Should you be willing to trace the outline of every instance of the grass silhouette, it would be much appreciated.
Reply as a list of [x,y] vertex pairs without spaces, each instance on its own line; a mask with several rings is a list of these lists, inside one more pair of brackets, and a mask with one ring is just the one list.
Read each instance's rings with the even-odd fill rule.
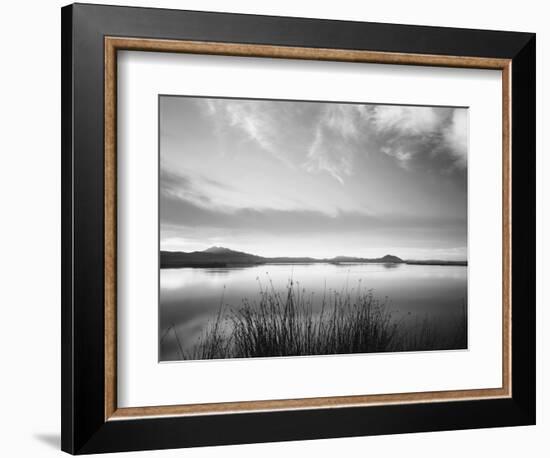
[[464,303],[461,316],[456,317],[456,325],[451,335],[440,333],[436,321],[426,318],[407,325],[393,318],[386,299],[382,301],[376,298],[372,290],[361,290],[361,282],[358,288],[348,291],[347,287],[341,291],[325,290],[320,307],[313,308],[313,294],[309,294],[291,279],[284,293],[278,292],[270,281],[266,288],[259,282],[259,299],[252,301],[244,299],[241,306],[234,309],[224,305],[223,295],[215,318],[209,324],[190,352],[180,351],[182,358],[192,360],[341,354],[458,349],[467,347],[466,309]]

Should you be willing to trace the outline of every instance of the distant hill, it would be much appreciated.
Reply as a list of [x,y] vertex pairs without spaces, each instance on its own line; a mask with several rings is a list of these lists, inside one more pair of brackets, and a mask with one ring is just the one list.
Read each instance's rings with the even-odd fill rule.
[[221,247],[214,246],[203,251],[185,252],[177,252],[161,251],[160,258],[161,268],[188,267],[225,267],[231,265],[252,265],[266,263],[265,258],[242,252],[236,251]]
[[214,267],[247,266],[267,264],[330,263],[334,264],[347,263],[371,263],[394,264],[425,265],[452,265],[463,266],[467,265],[467,261],[413,260],[404,260],[396,256],[388,254],[379,258],[367,258],[344,256],[339,256],[331,258],[325,258],[321,259],[309,257],[263,257],[244,252],[237,251],[222,247],[214,246],[202,251],[186,252],[182,252],[160,251],[160,262],[161,268],[201,267]]
[[197,252],[200,253],[206,253],[225,254],[235,253],[242,254],[247,254],[245,253],[236,251],[223,247],[213,246],[211,247],[206,249],[201,252]]
[[348,262],[385,263],[404,263],[405,261],[398,257],[393,255],[386,255],[380,258],[366,258],[343,256],[339,256],[323,261],[336,262],[340,262],[344,263]]
[[434,260],[406,260],[405,263],[409,265],[428,265],[451,266],[466,266],[468,265],[467,261],[456,261]]
[[244,265],[255,265],[271,263],[344,263],[351,262],[374,263],[404,263],[405,261],[396,256],[390,255],[386,255],[380,258],[367,258],[340,256],[333,258],[320,259],[308,257],[263,257],[243,252],[233,250],[223,247],[213,246],[203,251],[185,252],[160,251],[160,260],[161,268],[194,267],[220,267]]

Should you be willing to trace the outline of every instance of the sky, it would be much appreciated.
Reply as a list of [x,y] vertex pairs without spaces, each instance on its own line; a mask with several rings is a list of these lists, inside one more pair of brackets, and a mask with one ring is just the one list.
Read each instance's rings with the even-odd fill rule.
[[459,108],[290,101],[161,96],[159,104],[160,130],[160,244],[163,251],[198,251],[215,245],[263,256],[310,256],[320,258],[338,256],[378,257],[390,254],[406,259],[465,260],[467,255],[467,181],[468,109]]

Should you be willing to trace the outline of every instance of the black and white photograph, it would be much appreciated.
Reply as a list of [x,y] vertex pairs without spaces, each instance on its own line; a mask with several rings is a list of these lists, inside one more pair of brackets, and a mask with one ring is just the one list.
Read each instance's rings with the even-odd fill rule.
[[549,120],[550,17],[544,1],[439,3],[433,0],[374,2],[321,2],[233,0],[92,0],[81,3],[30,0],[4,3],[2,13],[3,83],[0,184],[3,223],[0,235],[2,267],[2,436],[0,456],[11,458],[60,458],[62,454],[135,458],[363,458],[369,456],[419,458],[474,458],[481,453],[500,458],[545,457],[550,435],[549,355],[550,303],[550,199]]
[[406,106],[396,105],[161,95],[159,99],[160,235],[159,361],[325,355],[382,352],[467,349],[467,189],[468,109],[464,107]]

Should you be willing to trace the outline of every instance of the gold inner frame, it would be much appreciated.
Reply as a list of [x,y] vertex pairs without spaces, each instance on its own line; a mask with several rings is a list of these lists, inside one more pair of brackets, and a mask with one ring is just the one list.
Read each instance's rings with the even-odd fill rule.
[[[327,408],[369,406],[376,405],[488,399],[511,397],[511,347],[512,343],[511,328],[511,100],[511,60],[490,58],[412,54],[348,50],[188,41],[111,37],[105,37],[104,122],[104,203],[105,225],[104,233],[105,251],[104,281],[105,305],[105,385],[104,408],[106,421],[157,416],[179,416]],[[409,65],[437,66],[501,70],[502,74],[502,227],[503,234],[502,257],[503,288],[502,293],[502,387],[498,388],[368,395],[362,395],[273,400],[117,408],[117,315],[116,311],[117,289],[116,271],[117,221],[117,50],[160,52],[314,60]]]

